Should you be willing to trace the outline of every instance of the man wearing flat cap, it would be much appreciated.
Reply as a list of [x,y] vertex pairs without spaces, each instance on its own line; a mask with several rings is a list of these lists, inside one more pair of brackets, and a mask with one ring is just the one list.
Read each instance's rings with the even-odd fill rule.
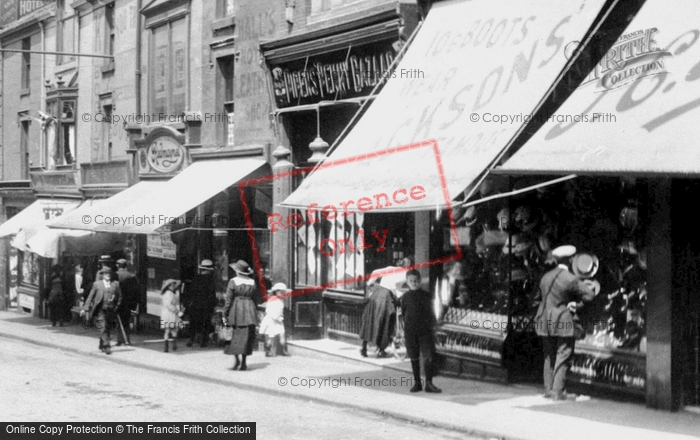
[[568,264],[576,253],[576,247],[568,245],[558,247],[551,252],[558,265],[543,276],[537,293],[532,304],[538,307],[534,324],[537,335],[541,337],[543,343],[544,365],[543,371],[545,391],[544,396],[556,400],[565,400],[575,398],[575,395],[565,393],[566,375],[570,367],[575,345],[574,332],[574,324],[571,308],[581,301],[592,301],[595,295],[594,291],[578,277],[569,270]]
[[139,302],[140,291],[138,282],[134,274],[130,273],[127,269],[127,259],[119,259],[117,262],[117,277],[122,295],[122,300],[120,305],[116,312],[120,322],[120,326],[117,332],[117,346],[125,345],[131,345],[130,336],[130,327],[129,323],[131,319],[131,312],[136,309]]
[[186,346],[191,347],[199,335],[201,335],[201,347],[204,348],[208,345],[209,334],[214,330],[212,323],[212,316],[218,303],[216,292],[215,267],[212,260],[206,259],[201,261],[198,267],[198,274],[193,278],[188,287],[189,291],[185,309],[190,319],[190,338]]
[[116,311],[119,307],[122,299],[120,287],[117,281],[112,280],[113,272],[111,268],[105,267],[100,272],[102,278],[94,283],[81,312],[81,316],[88,314],[88,321],[94,322],[95,326],[101,330],[100,337],[99,349],[107,354],[111,354],[110,342],[111,334],[111,329],[114,324],[116,317]]

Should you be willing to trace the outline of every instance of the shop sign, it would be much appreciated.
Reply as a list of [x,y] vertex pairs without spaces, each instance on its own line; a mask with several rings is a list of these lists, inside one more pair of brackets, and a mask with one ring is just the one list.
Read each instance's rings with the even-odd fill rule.
[[19,294],[18,297],[18,303],[20,307],[25,308],[32,310],[34,310],[35,306],[35,298],[32,296],[24,294]]
[[175,140],[168,136],[160,136],[153,141],[148,147],[146,157],[149,165],[155,170],[162,173],[169,173],[177,171],[184,161],[185,152],[183,147]]
[[63,208],[61,207],[44,207],[43,210],[44,216],[44,220],[50,220],[60,216],[63,214]]
[[389,41],[347,49],[291,62],[276,66],[272,70],[273,84],[276,102],[279,108],[314,103],[324,100],[333,100],[368,95],[381,80],[395,75],[389,70],[395,56],[395,52]]
[[176,260],[176,246],[172,241],[169,234],[151,234],[147,236],[147,256],[163,259],[172,260]]
[[53,0],[18,0],[18,10],[20,18],[46,5],[53,3]]

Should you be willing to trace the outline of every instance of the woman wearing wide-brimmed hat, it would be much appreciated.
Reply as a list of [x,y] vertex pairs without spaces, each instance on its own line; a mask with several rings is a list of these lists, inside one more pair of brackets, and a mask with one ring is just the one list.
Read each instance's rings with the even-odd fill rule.
[[164,337],[164,352],[169,352],[169,347],[170,337],[172,337],[172,347],[173,351],[177,351],[177,335],[180,324],[181,311],[179,290],[181,285],[181,281],[174,279],[166,279],[163,283],[161,291],[161,298],[162,302],[161,313],[161,328],[165,330]]
[[[261,296],[255,281],[251,278],[253,271],[245,261],[240,260],[230,265],[237,275],[229,281],[226,291],[224,313],[225,325],[233,326],[233,334],[231,342],[225,350],[226,354],[235,355],[235,363],[232,369],[247,370],[246,357],[252,354],[255,338],[255,329],[257,322],[257,304],[261,303]],[[238,355],[243,357],[240,361]]]

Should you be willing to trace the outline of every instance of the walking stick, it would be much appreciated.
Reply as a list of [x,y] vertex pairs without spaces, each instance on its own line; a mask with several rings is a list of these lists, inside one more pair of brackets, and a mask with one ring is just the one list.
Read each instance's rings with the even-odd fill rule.
[[126,334],[123,324],[119,315],[117,315],[117,318],[122,335],[124,339],[125,344],[126,343],[130,342]]

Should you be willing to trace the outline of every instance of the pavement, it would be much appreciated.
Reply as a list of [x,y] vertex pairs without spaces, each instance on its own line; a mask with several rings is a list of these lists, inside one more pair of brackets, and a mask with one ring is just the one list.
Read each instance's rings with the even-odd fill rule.
[[433,382],[443,390],[443,394],[408,393],[412,381],[409,362],[390,358],[361,357],[357,346],[329,340],[290,342],[290,357],[267,358],[257,350],[248,360],[249,371],[231,371],[232,357],[223,355],[221,348],[187,348],[181,339],[177,352],[163,353],[162,334],[154,329],[148,329],[132,336],[132,346],[113,347],[113,353],[110,357],[97,350],[99,330],[74,323],[63,327],[52,327],[48,321],[12,311],[0,311],[0,338],[9,338],[52,349],[99,357],[119,365],[127,365],[233,388],[289,397],[341,408],[351,408],[400,420],[453,430],[491,439],[639,439],[700,439],[700,414],[685,411],[672,413],[648,409],[642,404],[594,398],[573,402],[556,402],[540,397],[538,386],[523,384],[508,384],[477,379],[439,376]]

